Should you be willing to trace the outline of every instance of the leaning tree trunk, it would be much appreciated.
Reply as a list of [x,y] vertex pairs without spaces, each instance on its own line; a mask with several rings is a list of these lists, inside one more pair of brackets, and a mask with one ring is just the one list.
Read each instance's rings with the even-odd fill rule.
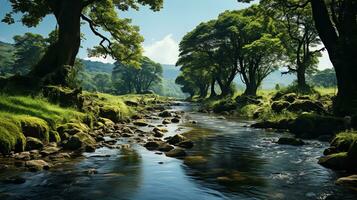
[[61,0],[60,3],[57,3],[54,12],[58,25],[58,39],[55,43],[50,46],[45,54],[38,64],[32,70],[29,75],[38,79],[44,81],[44,84],[52,84],[59,85],[68,86],[67,82],[67,78],[68,74],[72,69],[70,68],[74,65],[76,56],[78,52],[80,45],[80,18],[82,10],[82,6],[81,1],[65,0]]
[[326,4],[324,0],[311,0],[312,9],[315,23],[317,29],[320,37],[324,44],[329,54],[332,63],[336,72],[337,83],[338,87],[338,93],[334,101],[333,108],[334,106],[334,114],[342,116],[349,115],[353,115],[357,113],[357,57],[355,53],[355,49],[357,45],[357,29],[356,16],[357,14],[355,8],[357,6],[355,1],[349,0],[345,0],[343,5],[340,6],[341,22],[337,28],[338,33],[336,33],[336,28],[332,22]]
[[215,84],[216,80],[213,78],[211,82],[210,91],[210,98],[213,98],[217,96],[217,93],[215,91]]

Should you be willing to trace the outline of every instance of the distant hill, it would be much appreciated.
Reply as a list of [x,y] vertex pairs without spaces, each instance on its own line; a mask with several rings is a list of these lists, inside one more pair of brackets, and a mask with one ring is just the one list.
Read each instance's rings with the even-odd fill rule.
[[115,66],[114,64],[106,63],[104,63],[96,61],[84,60],[82,59],[81,61],[84,65],[85,66],[85,70],[89,72],[99,72],[112,73],[112,71]]
[[180,68],[175,66],[176,65],[172,65],[162,64],[163,70],[163,75],[164,79],[173,79],[175,80],[178,76],[180,73]]

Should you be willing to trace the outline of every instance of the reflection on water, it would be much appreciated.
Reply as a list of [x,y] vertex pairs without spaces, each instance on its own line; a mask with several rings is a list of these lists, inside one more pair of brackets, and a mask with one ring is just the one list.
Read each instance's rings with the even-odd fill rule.
[[[84,159],[79,158],[47,172],[27,173],[12,171],[0,171],[0,180],[10,175],[19,174],[27,179],[26,183],[19,185],[13,185],[0,182],[0,199],[88,199],[111,199],[116,200],[137,199],[142,200],[175,199],[179,200],[218,199],[357,199],[355,195],[350,191],[334,185],[335,173],[318,165],[317,159],[328,144],[311,140],[308,145],[301,147],[283,146],[273,143],[278,137],[277,133],[272,133],[242,127],[248,123],[237,120],[220,120],[213,116],[191,113],[186,116],[187,120],[192,119],[199,121],[198,125],[185,124],[183,128],[192,130],[185,134],[196,142],[194,148],[188,151],[189,156],[183,160],[170,158],[150,152],[138,145],[128,146],[119,150],[112,150],[105,148],[99,149],[94,153],[86,154]],[[178,125],[171,125],[169,135],[173,135]],[[91,169],[96,169],[96,173],[88,173]],[[106,155],[110,157],[98,157],[98,155]]]

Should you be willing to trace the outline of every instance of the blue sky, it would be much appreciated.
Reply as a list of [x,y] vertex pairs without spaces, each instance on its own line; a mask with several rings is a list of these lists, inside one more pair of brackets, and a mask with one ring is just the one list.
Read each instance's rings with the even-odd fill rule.
[[[131,11],[118,13],[121,17],[132,18],[134,24],[139,26],[141,34],[145,37],[145,41],[143,45],[145,50],[145,55],[158,62],[165,64],[172,64],[176,62],[178,54],[178,43],[185,34],[190,31],[201,22],[215,18],[223,11],[228,10],[241,9],[248,6],[248,4],[237,3],[237,0],[164,0],[164,8],[159,12],[153,12],[144,6],[140,11]],[[32,32],[46,35],[55,28],[55,22],[54,17],[50,16],[45,18],[41,24],[35,28],[31,28],[25,27],[18,23],[10,26],[0,22],[0,41],[11,42],[14,35],[22,34],[26,32]],[[99,40],[96,36],[92,34],[88,27],[85,24],[82,29],[86,36],[86,40],[82,41],[83,48],[80,50],[79,57],[83,58],[87,58],[86,49],[98,44]],[[0,19],[10,10],[10,6],[7,0],[0,0]],[[322,60],[321,67],[323,68],[331,66],[326,55]],[[109,59],[97,58],[90,58],[93,60],[98,60],[106,62],[113,62]]]

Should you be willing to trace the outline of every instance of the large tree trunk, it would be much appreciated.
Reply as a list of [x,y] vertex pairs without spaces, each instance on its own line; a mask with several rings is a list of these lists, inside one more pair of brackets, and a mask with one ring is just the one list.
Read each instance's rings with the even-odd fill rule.
[[246,83],[246,88],[244,94],[244,95],[251,96],[256,96],[257,94],[258,85],[254,82],[256,81],[254,81]]
[[213,98],[217,96],[217,93],[215,91],[215,86],[216,80],[214,77],[211,82],[210,91],[210,98]]
[[30,76],[37,78],[40,80],[44,81],[45,84],[51,84],[62,85],[67,86],[67,76],[75,62],[75,59],[79,49],[80,45],[80,19],[82,8],[81,1],[65,0],[57,1],[54,12],[58,25],[58,41],[51,45],[43,57],[37,65],[33,69],[30,73]]
[[298,88],[303,89],[305,89],[307,87],[306,78],[306,70],[304,66],[298,66],[297,71],[296,69],[297,79]]
[[345,0],[343,6],[340,7],[341,12],[341,21],[337,29],[338,33],[336,33],[336,29],[332,22],[324,0],[312,0],[311,2],[315,24],[321,38],[329,54],[331,62],[333,63],[336,73],[338,88],[338,94],[334,101],[334,111],[336,115],[344,116],[345,115],[352,115],[357,113],[357,57],[355,53],[355,49],[357,45],[357,34],[356,11],[354,10],[356,6],[356,2],[351,0]]

